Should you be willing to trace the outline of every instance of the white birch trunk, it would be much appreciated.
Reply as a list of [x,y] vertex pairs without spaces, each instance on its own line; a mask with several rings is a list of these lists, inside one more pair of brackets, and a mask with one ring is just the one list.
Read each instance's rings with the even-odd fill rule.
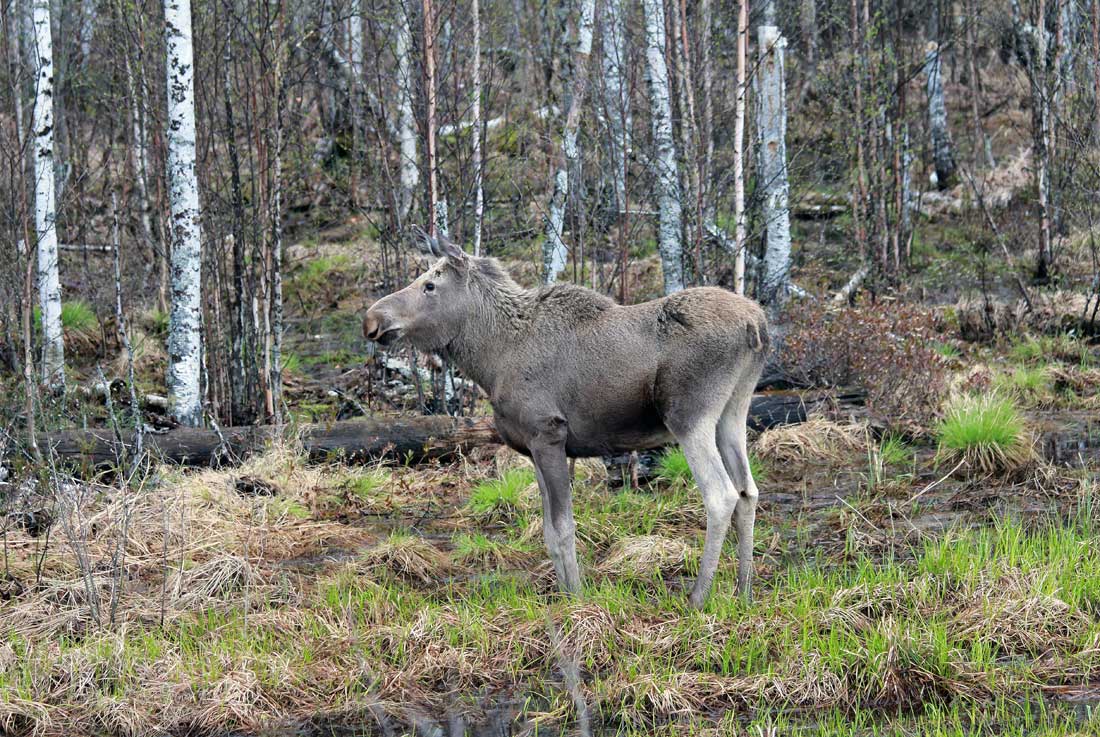
[[630,146],[629,137],[631,122],[629,99],[624,85],[626,52],[625,29],[623,15],[623,0],[606,0],[601,20],[603,89],[610,143],[612,170],[611,174],[615,193],[617,211],[621,214],[626,210],[626,164]]
[[[136,174],[135,183],[138,195],[142,234],[146,242],[152,246],[155,238],[151,216],[152,209],[149,195],[148,176],[148,156],[145,133],[144,106],[144,85],[139,85],[133,72],[133,64],[128,56],[126,62],[127,81],[129,94],[132,141],[131,153],[133,166]],[[153,253],[158,254],[160,250],[153,245]],[[144,63],[140,58],[138,64]]]
[[748,0],[741,0],[740,4],[736,48],[736,81],[735,124],[733,148],[734,158],[735,274],[735,291],[739,294],[744,294],[747,237],[746,233],[745,210],[744,137],[747,87],[746,82],[748,18]]
[[941,189],[948,187],[953,180],[956,168],[948,126],[942,70],[941,55],[939,45],[932,40],[927,46],[925,55],[926,91],[928,102],[929,128],[932,140],[933,154],[937,185]]
[[33,22],[36,66],[35,102],[33,112],[32,128],[34,138],[35,214],[38,268],[37,275],[43,336],[43,350],[42,369],[44,383],[49,387],[64,388],[64,342],[61,318],[61,293],[58,262],[58,242],[56,228],[55,154],[53,101],[54,97],[54,76],[50,8],[50,0],[35,0],[33,7]]
[[363,26],[364,21],[361,0],[350,0],[348,35],[349,57],[352,79],[352,94],[358,94],[363,83],[364,61],[364,48],[363,41],[364,37]]
[[790,291],[789,282],[791,242],[789,212],[789,187],[785,140],[786,136],[787,116],[784,56],[786,41],[776,26],[761,26],[758,31],[759,60],[758,79],[759,97],[758,101],[760,141],[760,185],[764,192],[764,213],[766,236],[762,278],[759,292],[761,302],[774,309],[786,302]]
[[684,289],[682,257],[682,207],[672,121],[669,78],[666,57],[665,15],[662,0],[643,0],[645,20],[646,53],[653,134],[656,153],[654,160],[659,212],[658,243],[662,266],[665,295]]
[[171,301],[168,345],[169,361],[167,385],[171,415],[183,425],[198,426],[202,423],[201,381],[202,350],[201,331],[201,241],[199,197],[195,163],[196,136],[191,9],[190,0],[165,0],[164,7],[166,34],[167,69],[168,152],[167,173],[171,214]]
[[397,63],[398,127],[400,159],[399,175],[401,189],[399,203],[399,213],[402,226],[409,216],[419,183],[419,175],[417,145],[417,131],[414,113],[414,81],[412,77],[411,55],[412,51],[409,8],[403,0],[399,3],[397,21],[395,31],[395,54]]
[[475,257],[480,257],[484,208],[484,198],[482,182],[482,143],[483,130],[481,104],[482,90],[481,67],[481,30],[479,0],[472,0],[473,30],[472,75],[472,165],[474,169],[474,187],[475,191],[473,249]]
[[564,219],[569,190],[569,171],[576,172],[579,153],[577,138],[582,107],[587,84],[587,69],[592,45],[595,9],[595,0],[581,0],[572,70],[573,74],[571,96],[562,133],[562,157],[554,177],[554,186],[547,217],[543,275],[545,283],[552,283],[567,267],[568,249],[563,239]]

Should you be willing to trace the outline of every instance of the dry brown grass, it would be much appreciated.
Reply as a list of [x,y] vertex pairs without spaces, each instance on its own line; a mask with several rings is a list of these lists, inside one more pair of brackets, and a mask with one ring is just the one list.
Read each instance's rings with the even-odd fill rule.
[[685,564],[692,555],[692,548],[685,541],[656,535],[623,538],[614,544],[600,565],[600,569],[607,574],[646,577],[682,572]]
[[455,567],[449,556],[421,537],[403,533],[394,533],[390,537],[364,553],[359,560],[366,570],[374,573],[385,571],[404,579],[429,584],[453,572]]
[[760,458],[777,463],[791,463],[810,459],[830,461],[841,460],[853,452],[863,450],[867,442],[867,428],[861,424],[843,424],[821,417],[810,417],[805,422],[771,429],[761,433],[753,447],[755,452]]

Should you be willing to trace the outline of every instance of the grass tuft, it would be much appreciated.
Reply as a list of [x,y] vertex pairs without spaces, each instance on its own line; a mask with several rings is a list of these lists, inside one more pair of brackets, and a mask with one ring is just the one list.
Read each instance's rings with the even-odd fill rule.
[[76,300],[62,303],[61,320],[64,328],[84,334],[93,333],[98,327],[98,321],[95,313],[91,306],[82,301]]
[[691,547],[684,541],[656,535],[625,537],[615,543],[600,566],[605,573],[640,577],[651,577],[655,575],[681,572],[691,553]]
[[986,473],[1013,471],[1027,464],[1034,458],[1032,444],[1023,420],[1011,398],[995,393],[980,396],[962,395],[951,401],[937,429],[938,441],[937,459],[942,463],[957,464],[962,462]]
[[520,467],[506,470],[500,478],[483,481],[474,488],[467,506],[470,512],[476,515],[501,519],[510,519],[518,516],[528,504],[527,491],[535,481],[533,469]]

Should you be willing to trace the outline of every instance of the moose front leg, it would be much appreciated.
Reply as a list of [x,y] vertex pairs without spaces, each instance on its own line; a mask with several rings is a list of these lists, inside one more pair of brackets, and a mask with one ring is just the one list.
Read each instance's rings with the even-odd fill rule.
[[554,417],[534,438],[530,448],[543,501],[543,526],[545,542],[556,572],[559,586],[563,591],[575,594],[581,591],[582,581],[576,553],[575,534],[575,523],[573,515],[570,471],[565,446],[566,433],[564,419]]

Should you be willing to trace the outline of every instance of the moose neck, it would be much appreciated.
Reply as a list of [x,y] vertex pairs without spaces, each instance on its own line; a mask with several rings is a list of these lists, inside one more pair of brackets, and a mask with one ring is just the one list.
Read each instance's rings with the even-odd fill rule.
[[446,353],[465,374],[491,394],[502,364],[502,357],[524,339],[529,302],[526,291],[506,277],[488,277],[479,273],[471,277],[470,288],[475,298],[475,305],[458,336],[447,345]]

